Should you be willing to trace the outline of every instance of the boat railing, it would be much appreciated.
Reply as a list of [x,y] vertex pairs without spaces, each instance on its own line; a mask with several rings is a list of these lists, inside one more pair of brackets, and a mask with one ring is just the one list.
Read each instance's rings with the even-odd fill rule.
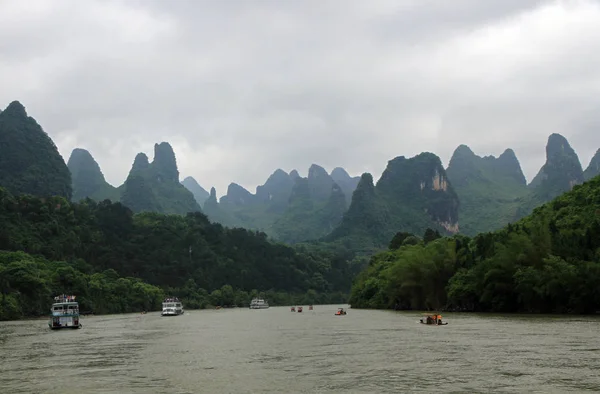
[[72,309],[68,310],[52,310],[52,314],[55,316],[74,315],[79,315],[79,310],[77,309]]
[[62,295],[56,296],[54,297],[54,301],[57,302],[76,302],[76,296],[74,295],[70,295],[60,294]]

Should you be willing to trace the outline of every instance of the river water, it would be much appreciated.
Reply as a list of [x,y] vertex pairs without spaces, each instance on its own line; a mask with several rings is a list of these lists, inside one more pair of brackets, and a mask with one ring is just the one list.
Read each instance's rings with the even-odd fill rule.
[[543,393],[600,392],[600,319],[592,317],[505,316],[448,313],[443,317],[450,324],[438,327],[418,324],[419,313],[349,309],[347,316],[334,316],[337,305],[315,306],[315,310],[292,314],[287,307],[274,307],[267,310],[233,309],[190,311],[179,317],[162,318],[158,313],[82,317],[83,329],[49,331],[46,320],[32,320],[0,323],[0,393],[55,393],[74,392],[97,393],[393,393],[404,392],[484,393],[496,392]]

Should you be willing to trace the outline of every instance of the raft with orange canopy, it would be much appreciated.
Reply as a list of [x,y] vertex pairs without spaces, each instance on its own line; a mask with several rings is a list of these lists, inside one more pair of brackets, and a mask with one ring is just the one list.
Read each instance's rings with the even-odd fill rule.
[[343,308],[339,308],[337,312],[336,311],[335,315],[346,315],[347,313]]
[[448,323],[442,321],[442,315],[437,313],[433,314],[424,314],[425,317],[420,319],[419,323],[423,324],[432,325],[447,325]]

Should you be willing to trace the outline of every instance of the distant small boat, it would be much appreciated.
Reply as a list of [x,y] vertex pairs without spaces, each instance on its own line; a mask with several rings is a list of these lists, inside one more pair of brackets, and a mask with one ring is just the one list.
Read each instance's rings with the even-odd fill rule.
[[296,312],[296,309],[293,305],[291,308],[291,312]]
[[299,311],[299,313],[303,311],[303,307],[301,306],[299,306],[297,310],[298,313]]
[[250,304],[250,309],[267,309],[270,307],[269,306],[268,302],[261,298],[253,298]]
[[348,313],[342,308],[338,308],[338,311],[334,314],[337,315],[345,315]]
[[313,310],[313,305],[309,305],[309,310]]
[[442,317],[441,314],[424,314],[425,317],[420,319],[419,323],[423,324],[430,325],[447,325],[448,323],[442,321]]

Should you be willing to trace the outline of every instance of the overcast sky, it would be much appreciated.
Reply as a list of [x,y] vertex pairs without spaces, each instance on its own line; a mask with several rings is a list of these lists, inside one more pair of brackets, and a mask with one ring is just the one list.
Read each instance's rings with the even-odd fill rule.
[[175,150],[182,179],[190,174],[207,189],[215,185],[219,197],[233,181],[254,192],[276,168],[297,169],[304,177],[311,162],[330,170],[341,165],[353,176],[370,171],[377,180],[389,160],[400,155],[409,157],[426,150],[438,154],[446,166],[456,146],[467,143],[478,155],[499,155],[507,147],[513,148],[529,181],[544,162],[546,139],[551,132],[561,133],[570,141],[585,168],[600,145],[600,1],[468,0],[255,0],[132,0],[126,1],[64,0],[0,0],[0,107],[19,99],[55,142],[66,162],[73,148],[86,148],[95,157],[109,182],[118,187],[125,179],[137,152],[145,152],[152,159],[154,142],[169,141]]

